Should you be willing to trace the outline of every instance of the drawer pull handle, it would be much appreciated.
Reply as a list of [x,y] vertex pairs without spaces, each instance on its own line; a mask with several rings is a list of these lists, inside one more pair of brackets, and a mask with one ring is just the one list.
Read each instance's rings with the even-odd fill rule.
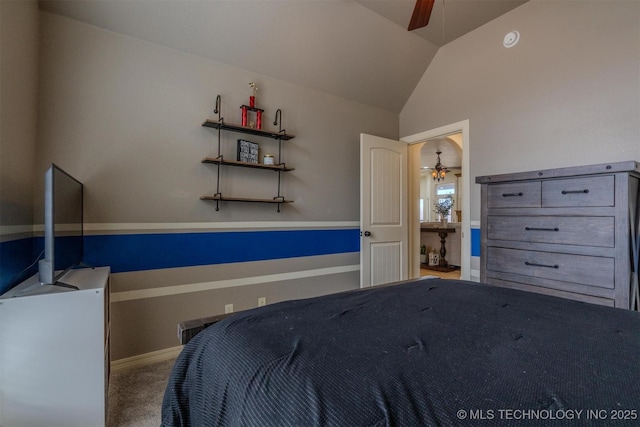
[[505,197],[510,197],[523,196],[523,193],[521,192],[517,193],[503,193],[502,196]]
[[550,228],[543,228],[529,227],[525,227],[525,230],[528,231],[551,231],[558,232],[559,230],[559,228],[558,227]]
[[589,189],[586,189],[582,190],[564,190],[561,192],[563,195],[570,194],[578,194],[582,193],[586,194],[589,193]]
[[543,264],[533,263],[527,261],[526,260],[525,265],[531,266],[542,267],[558,269],[559,267],[560,266],[556,264],[552,265],[547,265]]

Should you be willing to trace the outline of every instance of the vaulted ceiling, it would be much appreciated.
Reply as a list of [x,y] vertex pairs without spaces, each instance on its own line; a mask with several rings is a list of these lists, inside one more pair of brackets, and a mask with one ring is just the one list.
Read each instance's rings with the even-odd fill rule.
[[339,96],[356,102],[399,113],[441,45],[489,21],[527,0],[444,0],[444,16],[442,9],[442,0],[436,0],[429,27],[410,32],[406,30],[415,0],[145,0],[39,0],[41,9],[109,30],[187,52],[268,76]]
[[[462,36],[524,3],[529,0],[435,0],[428,26],[412,31],[417,35],[437,46],[442,46]],[[401,28],[406,28],[413,12],[416,0],[356,0],[357,2],[399,25]]]

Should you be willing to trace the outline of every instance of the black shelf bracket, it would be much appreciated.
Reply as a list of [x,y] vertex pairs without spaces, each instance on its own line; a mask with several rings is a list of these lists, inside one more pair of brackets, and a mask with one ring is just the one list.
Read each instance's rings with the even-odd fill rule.
[[279,126],[278,131],[280,133],[286,133],[286,130],[282,129],[282,113],[281,109],[278,109],[276,110],[275,119],[273,123],[274,126]]
[[219,95],[217,95],[216,100],[216,102],[214,110],[214,114],[217,114],[218,116],[218,121],[223,123],[225,121],[224,120],[221,116],[221,96]]
[[[281,212],[280,207],[281,203],[284,203],[285,201],[284,197],[282,196],[277,196],[272,199],[278,201],[277,206],[277,213],[279,213]],[[279,194],[279,191],[278,192]]]
[[220,210],[219,205],[220,200],[222,197],[222,193],[218,192],[214,194],[214,197],[216,201],[216,206],[215,210],[218,211]]

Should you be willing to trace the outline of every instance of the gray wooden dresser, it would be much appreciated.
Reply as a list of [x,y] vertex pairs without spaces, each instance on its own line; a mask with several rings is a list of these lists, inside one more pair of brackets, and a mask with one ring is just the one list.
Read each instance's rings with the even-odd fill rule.
[[475,182],[481,184],[481,282],[627,309],[638,309],[638,253],[640,249],[640,210],[638,206],[640,173],[640,163],[633,161],[477,177]]

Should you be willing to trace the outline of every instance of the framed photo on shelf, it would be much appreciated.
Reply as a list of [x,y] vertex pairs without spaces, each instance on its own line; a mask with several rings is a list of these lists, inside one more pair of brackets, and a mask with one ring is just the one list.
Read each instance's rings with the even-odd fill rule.
[[259,144],[249,141],[241,139],[237,139],[237,160],[241,162],[258,164],[259,160]]

